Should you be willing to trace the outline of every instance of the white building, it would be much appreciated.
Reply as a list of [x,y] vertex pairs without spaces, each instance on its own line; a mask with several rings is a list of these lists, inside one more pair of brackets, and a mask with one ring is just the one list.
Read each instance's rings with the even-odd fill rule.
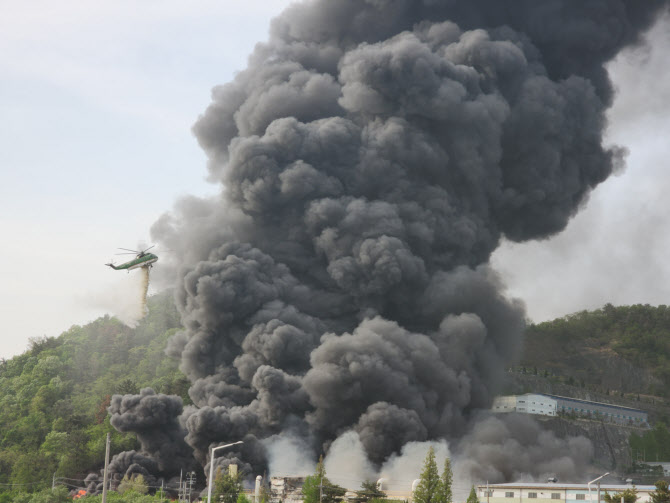
[[552,416],[556,416],[557,412],[557,400],[549,396],[538,394],[527,394],[523,395],[505,396],[497,397],[494,401],[492,407],[492,411],[497,412],[514,412]]
[[[536,483],[507,483],[505,484],[483,484],[477,486],[477,495],[480,502],[487,503],[598,503],[598,486],[593,483],[590,487],[586,484]],[[604,495],[608,493],[612,495],[634,487],[629,485],[600,484],[600,503],[604,503]],[[638,497],[637,503],[650,503],[650,493],[656,490],[655,486],[635,486]]]

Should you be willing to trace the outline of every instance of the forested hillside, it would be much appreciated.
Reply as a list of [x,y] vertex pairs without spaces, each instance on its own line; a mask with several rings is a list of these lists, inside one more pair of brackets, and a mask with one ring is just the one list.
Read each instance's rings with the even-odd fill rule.
[[666,397],[670,396],[670,308],[664,305],[659,306],[639,305],[615,307],[609,304],[595,311],[584,311],[543,323],[532,325],[527,329],[521,365],[531,369],[541,369],[570,378],[576,383],[608,394],[612,391],[653,395]]
[[[179,330],[180,321],[170,292],[149,298],[147,315],[134,330],[110,317],[103,317],[85,326],[75,326],[57,337],[34,339],[25,353],[8,360],[0,360],[0,502],[13,500],[19,491],[32,491],[51,486],[53,476],[70,487],[81,486],[86,473],[101,468],[104,458],[104,441],[107,431],[112,433],[112,452],[139,448],[134,435],[119,433],[110,426],[107,409],[112,394],[134,393],[147,386],[160,393],[177,394],[188,404],[188,381],[178,369],[178,363],[165,355],[164,350],[170,336]],[[645,409],[654,400],[662,402],[649,395],[667,396],[670,382],[670,310],[665,306],[654,307],[641,305],[618,307],[609,305],[594,311],[585,311],[548,322],[529,326],[521,364],[538,379],[556,380],[600,392],[634,399],[636,393],[646,393]],[[668,432],[664,424],[630,439],[634,459],[651,459],[647,454],[663,457],[670,451]]]
[[134,435],[117,433],[110,425],[106,408],[113,393],[134,393],[148,385],[158,392],[180,395],[188,404],[188,381],[178,369],[178,363],[164,355],[167,339],[179,328],[179,317],[169,292],[149,298],[149,313],[134,330],[110,317],[103,317],[85,326],[75,326],[57,337],[34,339],[25,353],[11,359],[0,361],[0,495],[51,486],[54,474],[62,481],[76,487],[89,470],[101,467],[104,461],[104,442],[107,431],[112,433],[112,451],[117,452],[138,447]]

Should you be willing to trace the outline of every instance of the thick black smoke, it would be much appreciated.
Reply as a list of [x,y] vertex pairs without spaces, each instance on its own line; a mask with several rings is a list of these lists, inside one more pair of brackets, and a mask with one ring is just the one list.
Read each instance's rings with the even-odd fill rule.
[[182,413],[183,408],[181,398],[162,394],[157,394],[149,388],[141,389],[140,395],[113,395],[109,409],[111,416],[111,425],[121,432],[131,431],[135,432],[142,448],[142,452],[154,462],[159,473],[168,475],[190,466],[192,457],[191,450],[184,440],[186,431],[179,422],[179,417]]
[[[118,431],[125,432],[131,431],[135,433],[141,446],[141,452],[131,451],[121,452],[112,457],[109,466],[111,488],[116,488],[125,476],[130,478],[142,474],[146,483],[153,488],[160,486],[162,482],[169,484],[168,479],[183,470],[185,472],[195,467],[196,463],[193,457],[192,448],[185,442],[186,430],[179,421],[183,411],[183,405],[180,397],[157,394],[150,388],[145,388],[137,395],[113,395],[108,410],[111,415],[111,423]],[[103,473],[90,473],[84,481],[89,494],[96,494],[102,491],[103,483]]]
[[[184,199],[152,228],[154,238],[177,254],[178,302],[186,330],[171,341],[170,349],[193,384],[189,393],[194,403],[181,416],[185,439],[203,466],[211,446],[244,439],[243,448],[223,454],[223,464],[235,461],[259,474],[267,461],[262,439],[288,431],[309,441],[317,453],[343,432],[356,430],[372,462],[380,463],[409,441],[462,436],[476,411],[488,407],[502,379],[503,368],[517,356],[524,326],[523,306],[505,298],[495,273],[486,264],[503,235],[512,240],[542,239],[563,229],[595,186],[605,180],[622,157],[620,149],[603,147],[604,112],[614,97],[604,64],[625,46],[636,43],[662,6],[662,2],[626,2],[619,0],[444,0],[317,0],[292,6],[273,22],[269,43],[258,44],[245,71],[213,91],[212,103],[193,128],[209,159],[210,179],[223,185],[220,199]],[[139,431],[149,423],[166,431],[147,436],[142,449],[165,470],[170,466],[155,442],[183,434],[174,419],[163,422],[139,417],[157,413],[142,406],[142,398],[126,397],[112,404],[114,424]],[[526,470],[538,475],[536,459],[524,457],[523,466],[515,467],[516,457],[503,460],[508,469],[486,474],[490,481],[508,479]],[[493,435],[515,435],[523,430],[487,423],[468,434],[477,439],[484,428]],[[528,441],[545,447],[535,430],[515,438],[521,452]],[[551,450],[559,458],[574,446],[564,441]]]

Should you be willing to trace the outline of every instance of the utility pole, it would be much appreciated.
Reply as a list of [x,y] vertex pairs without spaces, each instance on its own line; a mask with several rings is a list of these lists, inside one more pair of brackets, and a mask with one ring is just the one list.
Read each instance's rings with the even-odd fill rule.
[[107,433],[106,442],[106,449],[104,470],[103,481],[103,486],[102,503],[106,503],[107,501],[108,472],[109,461],[110,453],[110,443],[111,445],[110,437],[110,433]]

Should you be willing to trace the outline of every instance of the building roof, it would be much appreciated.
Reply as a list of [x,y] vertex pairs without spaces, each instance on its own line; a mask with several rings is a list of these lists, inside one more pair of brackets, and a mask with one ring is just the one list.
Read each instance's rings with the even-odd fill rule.
[[[527,483],[521,482],[514,483],[488,484],[478,484],[478,487],[483,488],[487,487],[491,489],[500,488],[520,488],[555,489],[589,490],[586,483],[579,484],[569,483],[539,483],[531,482]],[[640,491],[656,491],[655,485],[640,485],[604,484],[600,484],[601,491],[621,491],[634,487]],[[591,491],[597,489],[597,484],[591,484]]]
[[597,405],[612,408],[630,411],[640,413],[646,414],[647,412],[643,410],[628,407],[600,402],[591,401],[578,399],[574,398],[548,394],[541,394],[551,398],[569,401],[580,403]]

